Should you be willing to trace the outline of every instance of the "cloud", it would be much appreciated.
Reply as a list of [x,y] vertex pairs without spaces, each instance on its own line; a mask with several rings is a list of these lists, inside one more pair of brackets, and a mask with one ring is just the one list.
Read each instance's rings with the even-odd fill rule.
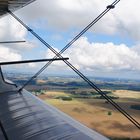
[[0,46],[0,60],[1,62],[10,61],[17,61],[22,59],[22,56],[13,50],[2,46]]
[[2,40],[24,40],[26,36],[27,32],[17,21],[12,18],[8,16],[1,18],[0,23],[0,33],[1,31],[0,38]]
[[[0,41],[15,41],[26,40],[27,34],[26,28],[25,30],[17,21],[12,18],[8,16],[5,17],[1,18],[0,21]],[[28,50],[34,48],[35,44],[34,42],[25,42],[27,43],[7,44],[0,44],[0,61],[8,61],[21,60],[24,54],[22,53],[28,51],[30,51]]]
[[[61,31],[64,31],[72,29],[77,29],[77,28],[81,30],[84,27],[90,22],[94,19],[105,9],[107,5],[112,3],[115,0],[87,0],[89,1],[81,0],[56,0],[58,1],[52,0],[38,0],[19,11],[20,16],[27,21],[32,22],[36,22],[35,21],[40,23],[40,28],[45,26],[48,29],[53,28],[57,29]],[[116,8],[112,10],[103,17],[100,22],[97,23],[90,31],[107,34],[119,34],[123,36],[125,36],[132,37],[134,40],[139,41],[140,37],[140,31],[139,24],[140,26],[139,10],[140,4],[139,0],[121,0],[116,7]],[[39,8],[37,12],[35,11]]]
[[[19,23],[14,19],[11,17],[7,16],[0,19],[0,40],[3,41],[23,41],[25,40],[26,42],[27,34],[27,30]],[[16,49],[20,50],[27,49],[27,50],[35,47],[36,46],[34,42],[33,40],[33,42],[29,42],[27,41],[26,43],[10,44],[3,44],[5,47],[14,49],[18,50]]]
[[[95,71],[93,70],[110,71],[123,71],[121,70],[130,71],[140,71],[140,63],[139,65],[140,59],[140,54],[134,49],[135,47],[130,48],[128,47],[124,44],[116,45],[110,42],[108,43],[102,44],[104,43],[90,43],[86,37],[81,37],[69,50],[68,52],[67,50],[63,56],[66,57],[66,56],[70,58],[70,60],[69,61],[80,70]],[[61,63],[55,63],[56,66],[64,66],[62,67],[66,66]],[[53,56],[53,54],[49,51],[47,51],[47,56]]]
[[[64,70],[64,66],[65,68],[66,66],[63,61],[55,61],[51,64],[51,68],[54,70],[58,68],[59,66],[59,70],[62,69],[60,70]],[[55,54],[50,50],[48,49],[46,53],[46,56],[44,57],[49,58],[54,58]],[[60,50],[56,48],[54,48],[58,53]],[[63,57],[67,57],[67,55],[63,55]]]
[[[102,11],[100,10],[104,10],[107,4],[113,2],[110,0],[103,0],[105,1],[99,0],[98,1],[92,0],[87,0],[89,1],[81,0],[66,0],[68,1],[62,0],[57,0],[59,1],[51,0],[52,1],[46,0],[37,0],[39,1],[35,1],[35,2],[19,11],[20,15],[25,19],[28,21],[42,20],[43,19],[47,28],[49,25],[49,27],[61,30],[66,30],[68,29],[80,27],[80,28],[86,25]],[[39,6],[40,8],[37,13],[36,10],[36,8],[37,10]]]
[[114,16],[116,19],[118,24],[117,25],[117,31],[121,33],[121,34],[123,33],[128,36],[132,37],[136,40],[138,41],[140,38],[140,31],[139,27],[140,21],[139,16],[138,12],[139,14],[140,1],[138,0],[130,0],[129,2],[126,0],[122,0],[119,5],[118,8],[118,10],[115,10]]
[[30,63],[27,65],[31,68],[35,68],[37,65],[34,63]]
[[[78,69],[82,70],[93,71],[96,69],[104,71],[113,71],[117,70],[120,71],[124,70],[129,71],[140,71],[140,63],[139,65],[140,57],[140,48],[139,44],[140,36],[140,29],[139,27],[140,23],[139,12],[140,2],[137,0],[129,1],[125,0],[121,0],[117,6],[101,19],[90,31],[93,32],[110,35],[120,35],[122,38],[127,37],[135,39],[135,46],[128,47],[127,45],[123,44],[117,45],[112,42],[102,43],[90,43],[86,37],[79,39],[63,56],[70,56],[70,62],[74,64]],[[81,0],[56,0],[38,0],[33,3],[17,11],[16,14],[28,24],[32,27],[36,27],[37,31],[43,35],[45,28],[50,31],[47,35],[51,32],[52,38],[55,40],[63,40],[60,32],[67,31],[70,35],[82,29],[103,11],[107,5],[113,2],[115,0],[87,0],[89,1]],[[8,17],[1,18],[0,27],[0,38],[3,42],[3,40],[23,40],[29,37],[26,30],[16,21],[8,16]],[[3,49],[3,45],[1,49],[5,51],[5,54],[11,53],[10,58],[14,57],[14,55],[19,59],[23,57],[17,52],[35,47],[34,43],[27,42],[26,44],[10,45],[5,45],[7,51]],[[56,62],[51,66],[55,69],[58,65],[62,70],[66,65],[62,62]],[[47,51],[46,57],[48,58],[55,56],[51,54],[50,51]],[[58,34],[52,33],[55,30],[59,30],[60,35]],[[9,59],[7,55],[1,55],[5,59]],[[39,31],[42,27],[43,31]],[[36,67],[31,64],[30,66]],[[21,56],[18,58],[17,56]]]

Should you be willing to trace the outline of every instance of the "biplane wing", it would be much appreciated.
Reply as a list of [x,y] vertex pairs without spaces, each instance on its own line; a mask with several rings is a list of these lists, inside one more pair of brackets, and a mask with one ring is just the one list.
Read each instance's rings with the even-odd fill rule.
[[45,103],[35,96],[33,95],[29,92],[24,89],[22,90],[22,94],[17,90],[17,86],[15,84],[6,82],[3,76],[3,74],[0,67],[0,140],[108,140],[108,139],[95,131],[92,130],[83,125],[57,109],[50,105]]

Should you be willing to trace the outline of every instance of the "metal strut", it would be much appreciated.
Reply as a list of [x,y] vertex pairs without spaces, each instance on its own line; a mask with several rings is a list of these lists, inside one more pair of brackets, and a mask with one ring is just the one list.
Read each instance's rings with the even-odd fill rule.
[[40,62],[53,61],[66,60],[70,59],[68,58],[56,58],[54,59],[44,59],[30,60],[16,61],[4,62],[0,62],[0,65],[7,65],[20,64],[29,63]]
[[[39,40],[48,48],[54,53],[57,55],[54,57],[64,58],[60,55],[69,47],[82,35],[92,26],[102,17],[111,9],[115,7],[115,5],[121,0],[117,0],[110,5],[112,6],[108,5],[106,10],[99,15],[94,21],[94,22],[91,23],[81,32],[69,43],[62,49],[59,53],[55,50],[44,40],[36,33],[30,28],[25,24],[16,16],[10,11],[8,11],[11,16],[12,16],[18,21],[30,32]],[[124,110],[115,102],[109,97],[99,88],[93,83],[85,76],[70,63],[66,60],[62,60],[74,71],[85,81],[94,89],[104,98],[120,112],[130,121],[139,129],[140,129],[140,125],[139,122],[138,122],[130,115]],[[51,64],[51,60],[50,62],[45,65],[49,66],[47,65]],[[23,85],[22,89],[27,85],[26,83],[25,85]],[[28,82],[29,83],[30,79]]]
[[24,41],[4,41],[0,42],[0,44],[7,44],[20,43],[25,43],[27,41],[22,40]]

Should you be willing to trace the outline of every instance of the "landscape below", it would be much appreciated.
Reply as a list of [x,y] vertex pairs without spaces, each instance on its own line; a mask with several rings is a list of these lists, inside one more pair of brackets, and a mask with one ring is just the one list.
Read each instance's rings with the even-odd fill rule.
[[[43,76],[34,80],[25,88],[30,91],[34,94],[46,102],[53,105],[70,116],[84,124],[90,128],[95,130],[100,133],[114,140],[140,140],[140,130],[139,130],[121,114],[109,103],[104,99],[95,91],[91,88],[83,81],[79,78],[74,76]],[[89,77],[95,84],[103,90],[105,94],[106,94],[111,98],[130,114],[140,123],[140,81],[136,80],[117,79],[107,78],[97,78]],[[7,78],[18,84],[22,85],[28,80],[31,75],[25,74],[16,74],[11,73],[7,74]]]

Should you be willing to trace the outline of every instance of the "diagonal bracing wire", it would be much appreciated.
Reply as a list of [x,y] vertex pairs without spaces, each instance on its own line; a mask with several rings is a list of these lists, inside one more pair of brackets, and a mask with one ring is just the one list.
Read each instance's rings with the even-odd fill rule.
[[[61,54],[67,49],[76,41],[87,31],[98,21],[109,11],[113,8],[115,7],[115,5],[121,0],[115,0],[111,5],[107,6],[105,10],[98,16],[87,26],[76,36],[57,54]],[[25,24],[16,16],[10,11],[8,11],[10,15],[11,15],[18,21],[30,32],[35,36],[46,46],[51,46],[47,43],[41,38],[29,27]],[[50,61],[46,64],[36,73],[21,87],[21,90],[26,86],[35,78],[45,70],[53,61]],[[57,58],[58,55],[57,55],[53,58]]]
[[[116,103],[102,91],[93,83],[85,76],[79,71],[70,63],[66,60],[62,60],[74,71],[84,80],[94,89],[103,97],[111,104],[119,111],[130,121],[138,128],[140,129],[140,125],[139,122],[138,122],[130,115],[124,110]],[[66,49],[70,46],[67,46],[63,49],[62,50],[64,51],[60,51],[61,53],[59,53],[56,51],[46,42],[38,35],[30,28],[26,25],[18,18],[12,13],[13,12],[7,11],[17,20],[29,31],[38,39],[47,47],[54,53],[56,54],[56,57],[63,58],[61,55],[62,52],[64,52],[66,47]],[[108,6],[106,7],[108,8],[104,11],[102,16],[106,14],[109,10],[115,7],[115,5],[121,0],[116,0],[115,2]],[[21,90],[28,84],[24,85],[23,86],[20,90]],[[32,78],[34,78],[40,73],[36,73],[36,75]],[[73,40],[71,43],[73,44],[76,40]],[[52,63],[50,62],[46,64],[49,65],[49,63]],[[78,37],[77,38],[78,40]]]

